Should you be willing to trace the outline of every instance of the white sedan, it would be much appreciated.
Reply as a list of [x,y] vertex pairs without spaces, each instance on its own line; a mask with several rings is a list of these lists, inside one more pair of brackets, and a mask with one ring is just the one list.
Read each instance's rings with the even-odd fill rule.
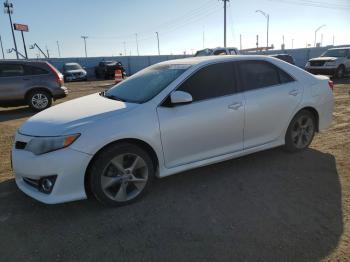
[[86,96],[52,107],[32,117],[17,130],[12,153],[13,168],[18,187],[28,195],[42,202],[52,204],[88,198],[88,191],[104,204],[117,206],[129,203],[141,197],[155,177],[163,177],[191,169],[283,145],[289,151],[295,152],[307,148],[312,141],[315,133],[328,127],[331,123],[333,107],[332,82],[326,77],[314,76],[303,70],[277,59],[264,56],[211,56],[167,61],[148,67],[107,91]]

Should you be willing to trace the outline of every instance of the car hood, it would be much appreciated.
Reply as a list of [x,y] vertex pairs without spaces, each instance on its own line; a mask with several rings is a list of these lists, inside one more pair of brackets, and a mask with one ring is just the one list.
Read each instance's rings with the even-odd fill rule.
[[308,61],[334,61],[338,59],[335,57],[316,57],[318,58],[313,58]]
[[78,69],[74,70],[67,70],[65,71],[66,75],[68,72],[69,74],[76,73],[85,73],[87,72],[83,69]]
[[84,126],[96,123],[99,120],[129,111],[139,105],[137,104],[127,103],[106,98],[97,93],[72,100],[52,107],[41,112],[28,119],[19,129],[20,134],[35,136],[56,136],[70,133]]

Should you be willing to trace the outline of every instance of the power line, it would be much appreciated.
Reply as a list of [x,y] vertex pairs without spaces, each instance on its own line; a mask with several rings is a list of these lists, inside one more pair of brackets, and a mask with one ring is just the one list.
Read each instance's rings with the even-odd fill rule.
[[342,10],[346,9],[350,9],[350,6],[348,5],[330,4],[328,3],[311,1],[301,0],[268,0],[271,1],[281,3],[298,5],[303,6],[316,7],[330,9]]

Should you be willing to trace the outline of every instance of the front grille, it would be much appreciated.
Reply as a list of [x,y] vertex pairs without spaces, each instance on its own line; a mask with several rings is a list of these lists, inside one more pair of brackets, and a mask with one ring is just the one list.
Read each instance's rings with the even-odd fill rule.
[[310,61],[310,66],[323,66],[324,65],[326,61]]
[[39,189],[39,180],[37,180],[29,178],[23,177],[23,181],[29,185],[37,189]]
[[15,146],[16,149],[20,149],[21,150],[25,149],[25,148],[27,144],[26,142],[18,141],[16,141]]

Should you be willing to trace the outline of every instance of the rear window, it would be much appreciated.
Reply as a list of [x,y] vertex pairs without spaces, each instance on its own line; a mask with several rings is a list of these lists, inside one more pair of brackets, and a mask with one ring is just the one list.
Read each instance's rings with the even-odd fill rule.
[[47,74],[50,73],[46,70],[38,67],[33,66],[29,66],[27,65],[25,69],[26,73],[24,74],[29,75],[40,75]]
[[0,77],[10,77],[23,76],[24,74],[24,69],[23,65],[17,64],[0,64]]

